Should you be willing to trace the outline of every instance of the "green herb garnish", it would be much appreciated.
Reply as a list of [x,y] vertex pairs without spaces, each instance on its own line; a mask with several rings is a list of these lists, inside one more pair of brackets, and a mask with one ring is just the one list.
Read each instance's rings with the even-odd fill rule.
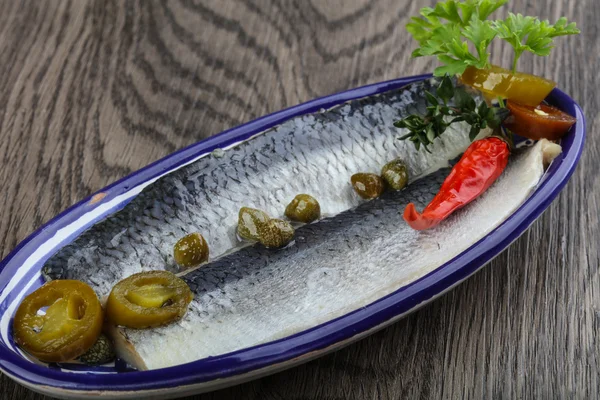
[[579,34],[580,32],[575,23],[568,23],[567,18],[560,18],[553,26],[547,21],[541,21],[537,18],[510,13],[504,21],[492,21],[492,26],[498,37],[509,43],[514,48],[514,55],[512,67],[512,73],[516,72],[516,68],[518,60],[523,52],[527,51],[539,56],[548,56],[553,47],[553,38],[560,36]]
[[[412,53],[412,57],[435,56],[444,64],[433,72],[437,77],[446,74],[462,74],[469,65],[481,69],[490,68],[488,47],[496,36],[509,43],[514,49],[513,72],[516,72],[517,62],[523,52],[528,51],[539,56],[548,56],[553,46],[553,37],[576,34],[580,32],[574,23],[570,23],[564,18],[560,18],[554,25],[534,17],[527,17],[510,13],[505,20],[487,20],[492,13],[505,4],[508,0],[470,0],[462,1],[448,0],[438,3],[434,8],[426,7],[420,10],[421,17],[412,17],[406,28],[419,43],[419,47]],[[471,53],[470,46],[475,49],[475,54]]]
[[[445,65],[437,68],[434,73],[437,77],[446,74],[462,74],[469,65],[478,68],[489,68],[489,54],[487,48],[496,35],[489,22],[485,21],[490,14],[507,2],[507,0],[483,0],[460,2],[449,0],[437,4],[435,8],[425,7],[420,10],[421,17],[413,17],[407,27],[408,32],[418,41],[420,46],[412,53],[412,57],[435,56]],[[469,49],[469,43],[462,38],[468,39],[477,51],[477,55],[472,54]]]
[[429,152],[428,146],[432,144],[435,139],[444,133],[448,126],[455,122],[464,121],[471,126],[469,134],[470,140],[474,140],[481,130],[487,127],[497,128],[508,114],[508,110],[504,108],[489,107],[484,100],[478,107],[473,97],[462,88],[454,86],[449,76],[445,75],[442,79],[435,95],[427,91],[425,93],[428,105],[426,115],[410,115],[394,123],[395,127],[408,129],[409,133],[399,138],[412,141],[418,151],[422,145]]

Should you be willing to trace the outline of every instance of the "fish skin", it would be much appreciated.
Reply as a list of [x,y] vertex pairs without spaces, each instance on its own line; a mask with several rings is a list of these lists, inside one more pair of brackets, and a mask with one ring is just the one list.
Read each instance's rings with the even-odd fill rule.
[[356,172],[378,172],[386,162],[399,157],[403,159],[413,180],[442,167],[465,150],[469,143],[467,126],[463,123],[454,125],[431,146],[432,153],[416,150],[411,142],[397,140],[405,131],[393,127],[393,121],[412,113],[425,111],[424,90],[435,92],[436,81],[432,79],[409,85],[403,88],[343,104],[326,111],[294,118],[218,154],[210,154],[163,177],[146,188],[120,211],[91,227],[70,244],[61,249],[46,262],[41,272],[46,279],[77,279],[89,283],[100,296],[107,295],[116,282],[138,272],[152,270],[178,271],[172,252],[177,240],[192,232],[200,232],[206,239],[213,259],[239,245],[235,230],[239,208],[243,206],[264,210],[272,217],[282,217],[286,206],[299,193],[308,193],[319,200],[323,215],[333,215],[357,206],[363,201],[352,191],[348,178]]
[[411,201],[421,210],[434,196],[450,170],[442,169],[411,184],[405,190],[385,193],[381,198],[360,204],[357,208],[297,229],[295,243],[281,250],[269,250],[257,245],[239,250],[182,276],[191,288],[195,296],[185,317],[175,324],[149,330],[113,328],[111,333],[120,356],[139,369],[154,369],[176,365],[253,346],[292,335],[361,308],[427,274],[464,251],[498,226],[524,202],[543,176],[545,156],[560,152],[560,146],[543,141],[517,156],[512,157],[502,176],[479,198],[433,229],[421,232],[413,230],[403,221],[401,211]]

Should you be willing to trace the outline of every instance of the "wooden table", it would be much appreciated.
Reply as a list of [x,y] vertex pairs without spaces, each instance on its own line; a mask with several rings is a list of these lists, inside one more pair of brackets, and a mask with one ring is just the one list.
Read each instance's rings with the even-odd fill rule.
[[[184,146],[256,117],[323,95],[377,81],[432,71],[434,61],[409,59],[414,44],[404,30],[408,17],[434,1],[402,0],[242,0],[174,1],[170,3],[106,1],[6,1],[2,3],[0,18],[0,174],[2,210],[0,214],[0,246],[3,257],[36,228],[68,206],[121,177]],[[563,15],[578,23],[583,33],[577,38],[560,38],[550,59],[524,56],[519,69],[551,78],[583,105],[590,130],[582,161],[567,187],[540,220],[493,263],[458,288],[400,322],[345,349],[302,366],[266,378],[195,398],[222,399],[573,398],[600,398],[600,280],[599,257],[600,139],[593,128],[600,122],[598,94],[600,78],[600,2],[596,0],[512,0],[511,10],[554,20]],[[0,397],[14,400],[43,398],[0,375]],[[495,45],[494,62],[510,65],[511,56],[508,49]]]

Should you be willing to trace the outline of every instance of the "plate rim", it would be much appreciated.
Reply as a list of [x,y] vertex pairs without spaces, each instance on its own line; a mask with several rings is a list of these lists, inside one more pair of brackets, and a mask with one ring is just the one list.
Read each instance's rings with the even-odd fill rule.
[[[123,393],[187,387],[224,379],[230,379],[264,368],[292,363],[298,358],[313,352],[325,352],[329,347],[368,332],[410,312],[450,289],[480,269],[526,231],[558,195],[573,173],[582,153],[586,132],[585,118],[579,105],[560,89],[554,89],[548,98],[549,102],[577,117],[577,121],[571,132],[562,139],[563,151],[559,160],[551,165],[544,179],[529,198],[498,227],[456,257],[413,282],[359,309],[309,329],[281,339],[221,355],[162,369],[107,375],[75,374],[49,368],[32,363],[11,350],[0,339],[0,370],[21,383],[49,393],[71,392],[82,393],[88,392]],[[101,192],[105,197],[95,207],[126,192],[131,188],[156,178],[218,148],[234,144],[296,116],[313,112],[352,100],[400,88],[410,83],[430,78],[431,73],[388,80],[352,89],[315,99],[259,118],[203,140],[173,153],[117,181],[65,210],[26,238],[0,263],[0,296],[6,289],[9,267],[14,268],[24,256],[24,250],[38,247],[60,228],[65,226],[83,212],[89,212],[92,199]],[[108,210],[103,217],[115,211]],[[0,308],[0,315],[6,311]]]

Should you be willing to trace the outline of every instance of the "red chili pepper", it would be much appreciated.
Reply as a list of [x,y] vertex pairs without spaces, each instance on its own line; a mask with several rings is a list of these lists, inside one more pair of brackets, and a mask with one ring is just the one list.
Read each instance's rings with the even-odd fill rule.
[[456,210],[468,204],[480,195],[501,175],[507,164],[510,151],[507,143],[495,136],[472,142],[459,161],[453,168],[441,187],[439,192],[425,208],[421,214],[417,212],[414,203],[408,204],[404,212],[403,216],[407,223],[415,230],[424,230],[434,227]]

